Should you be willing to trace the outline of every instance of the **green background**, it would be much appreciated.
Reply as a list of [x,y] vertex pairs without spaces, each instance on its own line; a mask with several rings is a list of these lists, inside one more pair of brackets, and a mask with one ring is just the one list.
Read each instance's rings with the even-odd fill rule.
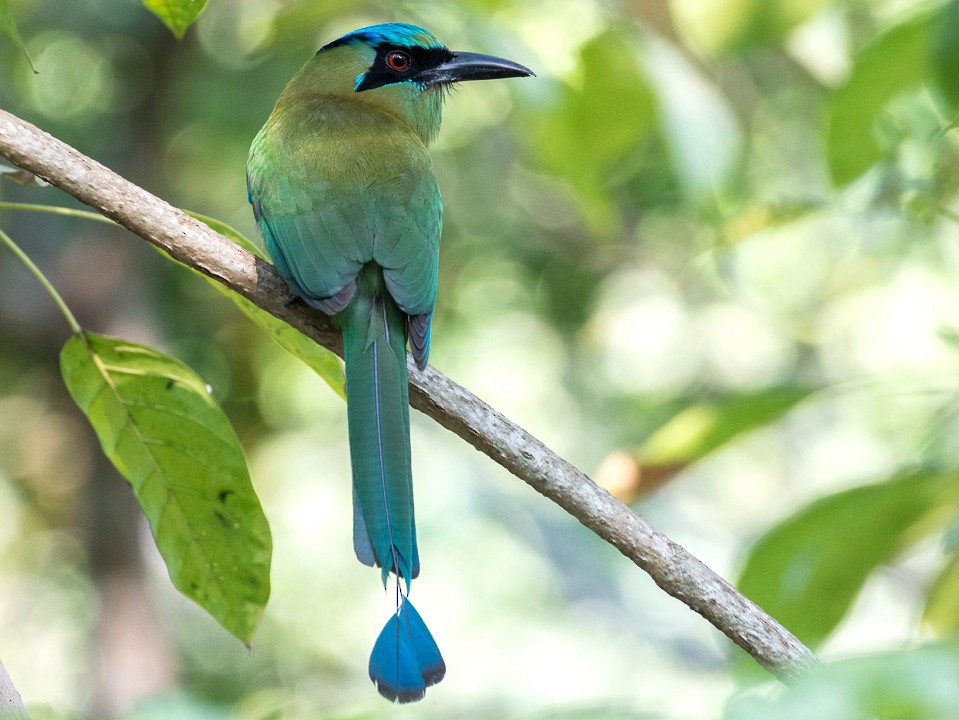
[[[0,656],[36,718],[525,718],[949,718],[959,704],[959,565],[957,561],[959,436],[959,150],[953,123],[959,95],[959,3],[885,0],[479,0],[441,3],[254,0],[211,0],[181,41],[135,0],[11,0],[9,7],[38,75],[13,40],[0,36],[0,104],[175,204],[256,235],[243,181],[246,150],[286,81],[321,44],[359,26],[398,19],[426,25],[453,48],[503,55],[535,69],[537,79],[466,85],[451,95],[434,157],[445,203],[440,285],[431,362],[585,470],[743,590],[832,664],[785,691],[708,625],[572,519],[425,417],[414,412],[412,446],[423,571],[413,593],[447,659],[448,677],[417,706],[384,704],[366,677],[368,651],[392,604],[375,575],[353,559],[344,403],[312,370],[283,351],[210,286],[122,231],[82,220],[0,210],[0,225],[42,266],[87,330],[153,346],[189,365],[212,390],[239,434],[273,537],[272,593],[251,652],[173,588],[127,485],[114,472],[59,378],[58,353],[70,333],[52,302],[12,255],[0,251]],[[3,182],[0,200],[73,205],[61,192]]]

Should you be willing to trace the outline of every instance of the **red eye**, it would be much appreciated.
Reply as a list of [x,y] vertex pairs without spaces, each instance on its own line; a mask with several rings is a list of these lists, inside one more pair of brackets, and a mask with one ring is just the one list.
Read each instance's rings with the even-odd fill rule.
[[386,58],[387,65],[393,70],[399,72],[403,72],[409,69],[411,62],[409,55],[400,51],[393,51],[388,54]]

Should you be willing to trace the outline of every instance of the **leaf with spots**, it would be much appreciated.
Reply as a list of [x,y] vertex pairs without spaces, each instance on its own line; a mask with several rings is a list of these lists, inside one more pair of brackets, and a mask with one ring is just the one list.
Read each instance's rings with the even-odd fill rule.
[[91,422],[106,455],[129,482],[145,514],[175,587],[206,609],[222,626],[249,645],[270,593],[271,534],[251,481],[242,450],[234,429],[200,378],[183,364],[148,347],[84,332],[71,338],[61,352],[61,372],[72,397]]

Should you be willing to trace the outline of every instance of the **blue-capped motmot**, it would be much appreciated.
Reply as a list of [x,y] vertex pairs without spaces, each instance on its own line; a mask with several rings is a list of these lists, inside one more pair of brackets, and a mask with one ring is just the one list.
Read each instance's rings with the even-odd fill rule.
[[442,210],[440,194],[427,146],[439,130],[445,91],[456,82],[533,75],[518,63],[487,55],[450,51],[429,31],[409,24],[391,23],[356,30],[323,46],[289,82],[252,145],[247,166],[249,198],[268,251],[278,271],[306,303],[331,316],[343,333],[354,510],[354,550],[360,562],[381,568],[384,587],[391,572],[396,574],[396,610],[376,640],[369,662],[369,674],[382,695],[399,703],[418,700],[445,675],[445,665],[435,640],[406,596],[420,568],[413,509],[406,346],[420,370],[426,366],[430,345],[430,325],[436,297]]

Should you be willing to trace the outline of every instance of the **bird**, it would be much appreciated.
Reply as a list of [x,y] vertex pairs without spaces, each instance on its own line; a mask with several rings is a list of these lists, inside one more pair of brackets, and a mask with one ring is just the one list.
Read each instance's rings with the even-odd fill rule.
[[369,661],[369,675],[380,694],[392,702],[415,702],[444,677],[446,667],[437,643],[409,599],[411,583],[420,571],[413,502],[406,347],[418,369],[425,369],[430,351],[432,318],[437,294],[442,202],[428,146],[439,132],[444,101],[452,85],[465,81],[533,76],[531,69],[507,59],[471,52],[451,51],[430,31],[412,24],[394,22],[359,28],[322,46],[290,80],[252,144],[247,161],[248,199],[271,261],[299,299],[328,316],[342,331],[353,498],[353,546],[361,563],[380,568],[384,590],[395,575],[397,607],[376,639]]

